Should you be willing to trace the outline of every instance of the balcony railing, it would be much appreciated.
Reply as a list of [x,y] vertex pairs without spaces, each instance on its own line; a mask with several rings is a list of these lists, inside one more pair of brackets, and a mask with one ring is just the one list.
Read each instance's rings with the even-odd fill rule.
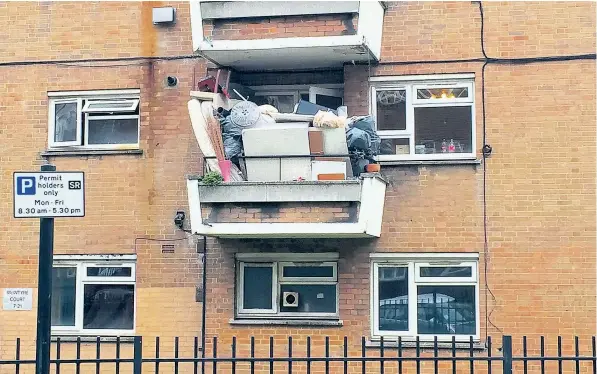
[[380,237],[386,183],[378,174],[362,174],[358,179],[331,181],[274,181],[252,182],[248,181],[225,183],[213,186],[201,183],[198,177],[189,177],[187,183],[192,233],[208,236],[242,238],[272,238],[299,237],[308,238],[331,237]]

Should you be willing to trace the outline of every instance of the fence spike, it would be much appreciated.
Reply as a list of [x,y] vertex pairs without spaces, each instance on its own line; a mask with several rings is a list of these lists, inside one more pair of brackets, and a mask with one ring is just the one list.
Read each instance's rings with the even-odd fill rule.
[[[343,357],[346,358],[348,357],[348,337],[346,336],[344,336],[343,341]],[[347,374],[348,372],[348,360],[344,360],[344,374]]]
[[96,360],[97,358],[96,365],[96,374],[99,374],[100,372],[100,360],[99,362],[101,355],[101,340],[100,336],[97,336],[96,339]]
[[292,374],[292,345],[293,341],[292,340],[292,336],[289,336],[288,339],[288,373],[291,374]]
[[[492,356],[492,340],[490,336],[488,336],[487,339],[487,355],[490,359]],[[492,374],[492,360],[488,360],[488,368],[487,372],[488,374]]]
[[513,374],[512,367],[512,337],[507,335],[503,336],[502,343],[503,365],[503,374]]
[[140,336],[135,336],[134,339],[134,356],[133,373],[136,374],[142,374],[142,359],[143,355],[142,350],[142,337]]
[[[160,357],[160,338],[158,337],[156,337],[155,349],[156,353],[156,359]],[[155,365],[155,374],[159,374],[159,367],[160,363],[159,360],[156,360]]]
[[[175,349],[174,356],[175,354],[175,359],[178,359],[179,357],[179,336],[175,337]],[[179,370],[179,364],[178,360],[175,360],[174,365],[174,373],[177,374],[178,374]]]
[[213,362],[212,368],[213,370],[213,374],[217,374],[217,359],[216,361],[217,355],[217,337],[214,336],[213,339],[213,344],[212,348],[214,361]]
[[[522,340],[523,346],[523,357],[526,358],[527,358],[527,336],[523,336]],[[528,363],[526,359],[523,362],[523,368],[524,374],[527,374],[528,372]]]
[[[255,356],[255,340],[254,336],[251,336],[250,339],[250,354],[251,358],[254,358]],[[254,374],[255,366],[255,362],[253,361],[251,361],[250,366],[251,374]]]
[[438,357],[439,352],[438,349],[438,337],[436,334],[434,337],[433,349],[434,353],[434,374],[438,374],[438,368],[439,364]]
[[[380,357],[384,358],[384,336],[381,336],[380,339]],[[384,362],[382,359],[380,362],[380,374],[384,374],[385,371]]]
[[562,337],[560,336],[558,336],[558,373],[561,374],[562,374],[563,370],[562,363],[563,365],[562,359],[561,361],[562,351]]
[[311,337],[309,336],[307,336],[306,349],[307,365],[306,372],[307,374],[311,374],[311,359],[310,361],[311,355]]

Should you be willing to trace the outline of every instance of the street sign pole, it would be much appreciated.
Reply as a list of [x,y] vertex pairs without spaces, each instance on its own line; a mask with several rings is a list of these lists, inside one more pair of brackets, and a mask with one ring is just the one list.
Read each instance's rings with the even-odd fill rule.
[[[48,374],[50,370],[50,350],[51,328],[52,265],[53,259],[54,229],[54,217],[41,217],[40,222],[39,251],[38,278],[38,298],[37,321],[36,358],[36,374]],[[41,165],[41,172],[52,172],[56,171],[55,165]]]

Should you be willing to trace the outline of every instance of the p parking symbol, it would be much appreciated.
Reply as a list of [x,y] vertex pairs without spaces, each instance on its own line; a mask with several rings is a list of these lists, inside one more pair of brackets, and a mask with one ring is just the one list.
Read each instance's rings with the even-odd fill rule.
[[35,195],[36,193],[36,182],[35,177],[17,177],[17,195]]

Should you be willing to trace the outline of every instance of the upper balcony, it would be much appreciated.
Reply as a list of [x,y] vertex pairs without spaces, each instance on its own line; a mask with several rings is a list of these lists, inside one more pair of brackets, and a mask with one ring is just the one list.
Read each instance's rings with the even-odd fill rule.
[[191,19],[194,50],[219,65],[233,68],[239,71],[304,69],[341,67],[346,62],[371,62],[379,60],[384,12],[383,2],[351,1],[303,1],[290,3],[279,1],[270,2],[256,1],[200,1],[191,3]]

